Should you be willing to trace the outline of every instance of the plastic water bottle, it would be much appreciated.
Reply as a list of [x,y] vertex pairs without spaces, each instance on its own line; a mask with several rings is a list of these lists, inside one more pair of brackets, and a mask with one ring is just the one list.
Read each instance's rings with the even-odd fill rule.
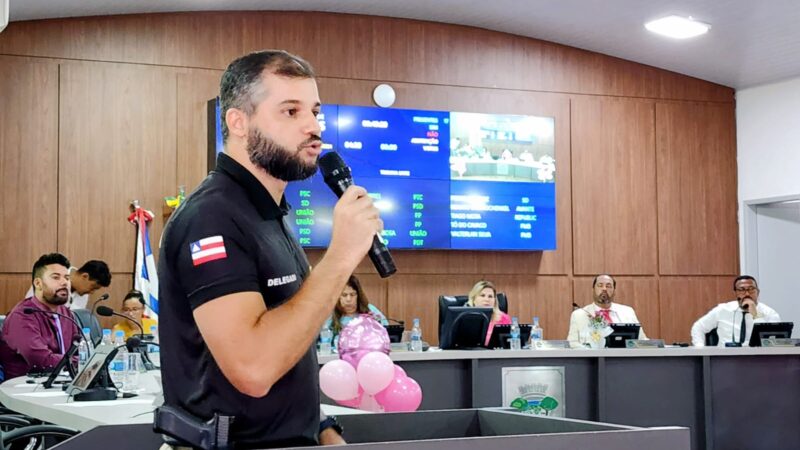
[[411,331],[410,342],[410,347],[411,351],[416,352],[422,352],[422,333],[419,318],[413,318],[413,326]]
[[82,332],[84,336],[84,339],[81,339],[78,345],[78,371],[82,370],[88,362],[90,355],[90,348],[87,339],[91,339],[87,337],[90,333],[90,328],[83,328]]
[[[148,345],[148,355],[151,361],[156,367],[160,367],[160,345]],[[150,329],[150,333],[153,337],[152,343],[159,344],[158,325],[151,325]]]
[[102,339],[101,344],[108,345],[113,345],[111,329],[103,329],[102,332]]
[[85,327],[82,329],[82,333],[86,341],[89,352],[89,357],[94,351],[95,347],[94,342],[91,335],[91,331],[89,327]]
[[521,350],[520,329],[517,316],[512,318],[512,323],[510,327],[510,336],[509,341],[511,350]]
[[320,342],[319,353],[323,355],[327,355],[331,354],[333,333],[329,326],[326,324],[321,331],[320,336]]
[[118,347],[116,356],[109,365],[109,373],[112,381],[120,391],[124,389],[128,368],[128,352],[125,343],[124,332],[120,330],[116,332],[113,346]]
[[531,341],[530,345],[531,349],[537,349],[536,343],[543,339],[543,329],[539,325],[539,317],[533,317],[533,325],[531,331],[530,339]]

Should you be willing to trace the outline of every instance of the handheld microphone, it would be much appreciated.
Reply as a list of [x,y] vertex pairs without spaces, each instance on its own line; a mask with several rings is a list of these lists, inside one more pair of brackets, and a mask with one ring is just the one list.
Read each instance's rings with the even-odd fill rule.
[[[320,170],[327,185],[338,197],[341,197],[347,188],[353,184],[353,180],[350,169],[336,152],[328,152],[319,159]],[[373,237],[373,243],[368,253],[370,259],[381,277],[386,278],[392,275],[397,271],[393,260],[388,249],[378,234]]]
[[100,302],[108,300],[109,296],[109,294],[107,293],[100,296],[100,297],[93,302],[91,310],[93,313],[95,310],[96,305]]

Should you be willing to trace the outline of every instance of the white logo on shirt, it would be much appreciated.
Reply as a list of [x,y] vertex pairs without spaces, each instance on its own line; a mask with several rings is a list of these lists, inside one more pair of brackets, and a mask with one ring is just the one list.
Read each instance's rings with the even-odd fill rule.
[[267,287],[279,286],[294,282],[298,279],[296,274],[287,275],[280,277],[272,278],[267,281]]

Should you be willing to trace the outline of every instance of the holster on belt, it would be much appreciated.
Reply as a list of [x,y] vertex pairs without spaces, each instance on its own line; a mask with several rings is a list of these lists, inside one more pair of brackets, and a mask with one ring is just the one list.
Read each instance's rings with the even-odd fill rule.
[[162,434],[166,443],[176,446],[189,446],[206,450],[232,450],[232,443],[229,438],[230,428],[234,420],[234,416],[223,416],[215,413],[212,419],[205,422],[191,414],[179,408],[172,406],[162,406],[155,410],[153,427],[155,432]]

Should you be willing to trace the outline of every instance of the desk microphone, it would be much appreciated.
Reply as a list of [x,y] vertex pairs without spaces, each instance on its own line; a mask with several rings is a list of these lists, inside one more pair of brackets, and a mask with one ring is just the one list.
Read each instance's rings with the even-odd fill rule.
[[384,316],[387,321],[392,321],[404,327],[405,323],[403,320],[400,320]]
[[46,311],[31,307],[27,307],[23,309],[24,314],[44,314],[49,316],[54,315],[68,319],[77,327],[78,331],[77,336],[73,336],[69,349],[65,348],[65,352],[58,364],[51,370],[47,380],[42,385],[47,389],[51,388],[62,369],[66,367],[71,377],[74,378],[77,374],[71,360],[79,348],[74,344],[82,339],[86,340],[79,323],[72,317],[62,314],[50,311]]
[[97,308],[97,314],[106,317],[116,316],[121,317],[135,324],[139,328],[141,332],[138,336],[134,335],[127,339],[125,346],[129,352],[135,352],[141,354],[146,370],[152,370],[155,368],[146,351],[141,351],[142,338],[143,338],[145,334],[142,325],[137,322],[129,316],[115,312],[112,308],[102,305]]
[[91,310],[94,313],[96,305],[100,302],[105,301],[109,299],[109,294],[107,293],[100,296],[100,297],[93,302]]
[[[24,314],[36,314],[38,313],[50,316],[51,315],[56,315],[67,319],[77,326],[78,332],[78,339],[85,339],[84,335],[83,337],[82,327],[73,317],[55,312],[43,310],[31,307],[27,307],[23,309]],[[72,339],[75,340],[75,338]]]
[[[351,170],[336,152],[328,152],[319,159],[320,170],[323,176],[325,182],[331,190],[335,193],[337,197],[341,197],[347,188],[353,184],[353,180]],[[378,234],[373,237],[373,243],[368,253],[369,257],[382,279],[393,275],[397,271],[393,260],[387,247]]]
[[141,325],[129,316],[119,313],[115,312],[112,308],[102,305],[98,307],[96,311],[98,315],[106,317],[116,316],[121,317],[135,324],[141,331],[140,336],[145,335],[142,325]]

